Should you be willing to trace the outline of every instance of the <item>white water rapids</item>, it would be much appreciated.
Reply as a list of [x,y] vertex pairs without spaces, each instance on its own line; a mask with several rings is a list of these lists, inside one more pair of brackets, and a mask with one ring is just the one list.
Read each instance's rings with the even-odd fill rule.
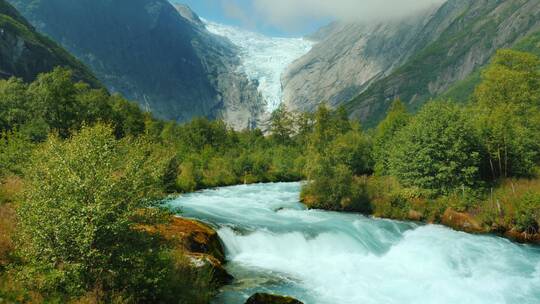
[[308,210],[298,201],[300,186],[299,182],[227,187],[185,195],[171,202],[171,206],[180,210],[184,216],[202,220],[216,227],[225,246],[228,263],[227,268],[236,279],[232,285],[224,288],[214,303],[243,304],[248,296],[259,291],[294,296],[308,304],[460,303],[517,303],[540,303],[540,248],[515,244],[505,239],[492,236],[477,236],[455,231],[436,225],[426,225],[368,218],[360,215]]

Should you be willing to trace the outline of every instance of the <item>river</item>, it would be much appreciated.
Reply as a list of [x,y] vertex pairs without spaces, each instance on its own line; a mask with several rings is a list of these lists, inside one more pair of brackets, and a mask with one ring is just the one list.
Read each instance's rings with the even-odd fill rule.
[[369,218],[362,215],[310,210],[299,202],[300,183],[277,183],[227,187],[184,195],[169,203],[184,216],[199,219],[217,228],[226,250],[228,271],[235,277],[235,283],[224,288],[215,300],[216,304],[241,304],[252,294],[259,291],[293,296],[307,304],[432,303],[520,303],[540,303],[540,248],[516,244],[500,237],[471,235],[436,225],[427,225]]

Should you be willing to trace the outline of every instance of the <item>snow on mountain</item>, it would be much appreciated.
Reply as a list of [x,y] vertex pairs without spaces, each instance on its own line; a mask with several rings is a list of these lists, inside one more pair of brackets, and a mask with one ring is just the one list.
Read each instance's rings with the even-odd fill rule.
[[239,47],[242,63],[242,67],[249,79],[259,83],[259,90],[265,99],[267,112],[271,112],[279,106],[282,100],[282,94],[281,75],[292,62],[309,52],[314,43],[302,38],[284,38],[270,37],[260,34],[235,27],[211,22],[207,20],[203,20],[208,30],[213,33],[228,38],[231,42]]

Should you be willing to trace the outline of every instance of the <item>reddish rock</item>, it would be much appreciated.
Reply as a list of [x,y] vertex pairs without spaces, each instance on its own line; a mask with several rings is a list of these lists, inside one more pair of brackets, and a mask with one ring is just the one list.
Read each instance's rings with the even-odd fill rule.
[[425,218],[424,217],[423,213],[410,209],[408,213],[408,219],[414,221],[421,221]]
[[521,232],[516,229],[512,229],[504,233],[505,236],[510,239],[521,243],[535,243],[540,244],[540,233],[533,233]]
[[456,230],[462,231],[470,233],[484,233],[488,230],[479,222],[468,213],[461,213],[456,211],[449,207],[444,213],[441,219],[441,223]]
[[170,241],[185,248],[188,252],[208,254],[214,257],[223,263],[225,259],[223,247],[216,231],[207,225],[198,221],[179,217],[171,217],[169,223],[150,226],[151,225],[145,225],[140,228],[151,233],[159,233],[165,240]]

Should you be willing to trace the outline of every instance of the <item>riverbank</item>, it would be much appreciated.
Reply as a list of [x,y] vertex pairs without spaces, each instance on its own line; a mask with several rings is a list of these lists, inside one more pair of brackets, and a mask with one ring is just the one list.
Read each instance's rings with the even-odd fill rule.
[[[224,269],[225,256],[224,251],[216,231],[202,222],[182,218],[165,213],[157,216],[152,212],[140,211],[133,220],[137,224],[132,227],[134,234],[126,243],[132,244],[135,250],[142,248],[139,243],[144,242],[150,243],[157,259],[152,262],[159,264],[164,264],[164,268],[158,269],[170,284],[170,299],[165,302],[175,299],[191,303],[204,304],[209,302],[223,285],[230,283],[234,278]],[[103,297],[104,291],[97,288],[76,298],[68,299],[58,294],[48,294],[46,290],[30,289],[20,281],[20,269],[27,263],[16,250],[15,241],[17,237],[19,221],[17,211],[20,207],[19,197],[23,188],[23,181],[15,177],[3,180],[0,184],[0,303],[31,303],[54,302],[87,303],[96,303],[107,302]],[[133,269],[131,276],[140,276],[140,269]],[[121,300],[124,295],[118,295],[116,299]],[[129,296],[127,291],[125,295]]]
[[291,296],[305,303],[331,304],[338,303],[413,303],[421,297],[425,303],[537,303],[540,299],[535,291],[539,281],[540,253],[537,247],[520,245],[498,237],[460,233],[438,225],[422,225],[412,222],[385,220],[351,213],[308,210],[298,201],[301,183],[276,183],[225,187],[183,195],[168,203],[186,217],[199,219],[216,228],[227,252],[227,268],[235,278],[232,284],[224,287],[213,303],[228,304],[244,303],[249,295],[261,292]]
[[495,234],[520,243],[540,244],[540,230],[538,226],[538,209],[540,205],[540,179],[510,179],[502,181],[493,188],[485,190],[477,190],[475,194],[467,191],[444,196],[429,196],[416,189],[403,188],[396,180],[390,177],[364,176],[355,178],[354,184],[359,188],[362,193],[358,202],[351,204],[347,202],[321,203],[316,196],[303,192],[300,199],[310,208],[338,211],[357,212],[380,218],[420,222],[431,224],[440,224],[459,231],[476,234]]

